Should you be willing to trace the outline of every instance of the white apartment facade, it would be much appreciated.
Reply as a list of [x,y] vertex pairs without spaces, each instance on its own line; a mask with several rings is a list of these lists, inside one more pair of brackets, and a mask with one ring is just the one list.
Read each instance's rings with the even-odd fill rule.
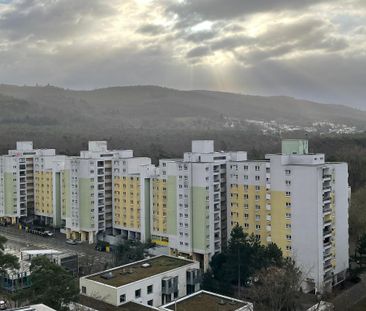
[[61,224],[61,175],[65,168],[66,156],[51,154],[46,154],[42,153],[34,158],[34,217],[38,223],[53,227],[60,228]]
[[228,162],[229,185],[228,190],[228,224],[231,228],[237,224],[241,225],[248,233],[253,233],[265,244],[272,242],[277,244],[283,251],[284,256],[293,258],[302,270],[305,280],[303,290],[324,292],[344,280],[349,266],[348,258],[349,254],[348,235],[348,209],[349,201],[348,172],[347,163],[326,163],[324,154],[309,154],[307,141],[301,140],[285,140],[282,147],[282,154],[266,155],[267,162],[252,161],[234,162]]
[[18,221],[26,221],[27,218],[32,218],[34,214],[34,157],[41,155],[55,155],[55,149],[33,149],[33,143],[28,141],[24,141],[22,142],[17,142],[15,150],[9,150],[8,155],[4,155],[0,157],[0,218],[8,222],[14,223]]
[[104,302],[114,306],[121,306],[127,302],[131,301],[151,306],[157,307],[192,293],[199,290],[199,263],[184,259],[167,256],[158,256],[153,258],[140,261],[108,270],[88,276],[80,278],[80,286],[81,294]]
[[229,153],[225,152],[214,152],[214,141],[192,141],[192,151],[185,153],[183,159],[171,160],[161,160],[156,178],[153,183],[152,195],[152,231],[153,241],[169,247],[172,254],[189,258],[199,261],[202,267],[206,270],[213,255],[219,253],[227,242],[226,180],[226,163],[231,157],[246,159],[246,152]]

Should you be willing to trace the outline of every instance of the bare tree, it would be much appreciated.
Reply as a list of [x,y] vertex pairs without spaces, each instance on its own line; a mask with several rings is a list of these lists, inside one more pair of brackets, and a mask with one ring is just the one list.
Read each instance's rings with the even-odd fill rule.
[[286,310],[295,310],[296,308],[297,299],[300,294],[299,290],[302,282],[302,274],[299,268],[295,265],[294,261],[287,260],[282,267],[272,266],[268,268],[265,268],[259,271],[254,278],[255,282],[249,291],[249,295],[257,305],[265,310],[277,311]]

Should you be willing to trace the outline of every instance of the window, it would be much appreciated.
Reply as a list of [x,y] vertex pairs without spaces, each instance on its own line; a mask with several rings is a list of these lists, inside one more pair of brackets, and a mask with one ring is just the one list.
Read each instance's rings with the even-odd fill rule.
[[256,215],[256,218],[255,216],[256,221],[260,221],[260,215]]
[[244,180],[248,180],[248,175],[244,175]]
[[82,293],[85,294],[86,294],[86,287],[84,286],[82,286]]
[[121,295],[120,296],[120,303],[122,303],[126,301],[126,296],[127,295],[123,294]]
[[286,202],[286,207],[289,208],[291,207],[291,203],[290,202]]
[[290,175],[291,174],[291,170],[285,170],[285,174],[288,175]]
[[255,195],[255,199],[256,201],[260,200],[260,195]]
[[260,225],[256,225],[256,230],[260,230]]
[[153,291],[153,285],[149,285],[147,288],[147,294],[151,294]]
[[291,229],[291,224],[286,224],[286,229]]
[[286,235],[286,239],[289,240],[291,240],[291,235]]
[[258,185],[256,185],[255,188],[256,191],[260,191],[260,186]]
[[244,167],[244,170],[248,171],[246,170],[248,170],[248,166],[246,164]]
[[286,180],[285,182],[287,186],[290,186],[291,185],[291,181],[290,180]]
[[153,306],[153,300],[150,300],[146,303],[150,306]]
[[260,176],[256,175],[255,178],[256,181],[259,181],[260,180]]
[[291,192],[290,191],[286,191],[285,195],[288,197],[291,196]]
[[141,289],[137,289],[139,290],[135,290],[135,298],[140,298],[141,296]]
[[291,218],[291,213],[286,213],[286,218],[289,219]]

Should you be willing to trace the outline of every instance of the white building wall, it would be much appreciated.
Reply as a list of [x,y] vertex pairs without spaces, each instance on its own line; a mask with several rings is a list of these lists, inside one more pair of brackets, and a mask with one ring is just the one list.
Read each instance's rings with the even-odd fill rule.
[[[86,277],[79,278],[80,288],[82,291],[82,287],[86,287],[86,296],[92,297],[106,302],[113,305],[118,306],[128,301],[133,301],[147,305],[148,301],[153,300],[153,306],[162,306],[162,279],[178,276],[178,298],[186,296],[187,292],[186,286],[187,284],[187,270],[192,269],[199,269],[199,262],[191,262],[193,263],[162,273],[119,287],[115,287],[91,280]],[[153,290],[151,294],[147,294],[147,287],[153,284]],[[138,298],[135,297],[135,291],[141,289],[141,296]],[[125,302],[120,302],[120,295],[125,295]],[[112,271],[116,268],[108,270],[104,272]],[[125,268],[128,269],[128,264]]]
[[346,163],[341,163],[339,164],[334,164],[333,166],[335,170],[334,177],[335,175],[335,181],[334,185],[335,191],[335,212],[336,220],[335,218],[336,230],[335,236],[336,242],[336,267],[334,273],[337,274],[349,268],[349,260],[348,221],[349,200],[348,179],[348,167]]

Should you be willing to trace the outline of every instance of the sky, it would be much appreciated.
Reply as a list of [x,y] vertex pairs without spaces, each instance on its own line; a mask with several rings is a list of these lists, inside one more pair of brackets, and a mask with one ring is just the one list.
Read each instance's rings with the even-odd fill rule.
[[71,89],[90,89],[111,86],[138,85],[157,85],[181,89],[204,89],[262,95],[285,95],[322,102],[349,105],[366,110],[366,0],[155,0],[0,0],[0,83],[27,85],[43,85],[50,84]]

